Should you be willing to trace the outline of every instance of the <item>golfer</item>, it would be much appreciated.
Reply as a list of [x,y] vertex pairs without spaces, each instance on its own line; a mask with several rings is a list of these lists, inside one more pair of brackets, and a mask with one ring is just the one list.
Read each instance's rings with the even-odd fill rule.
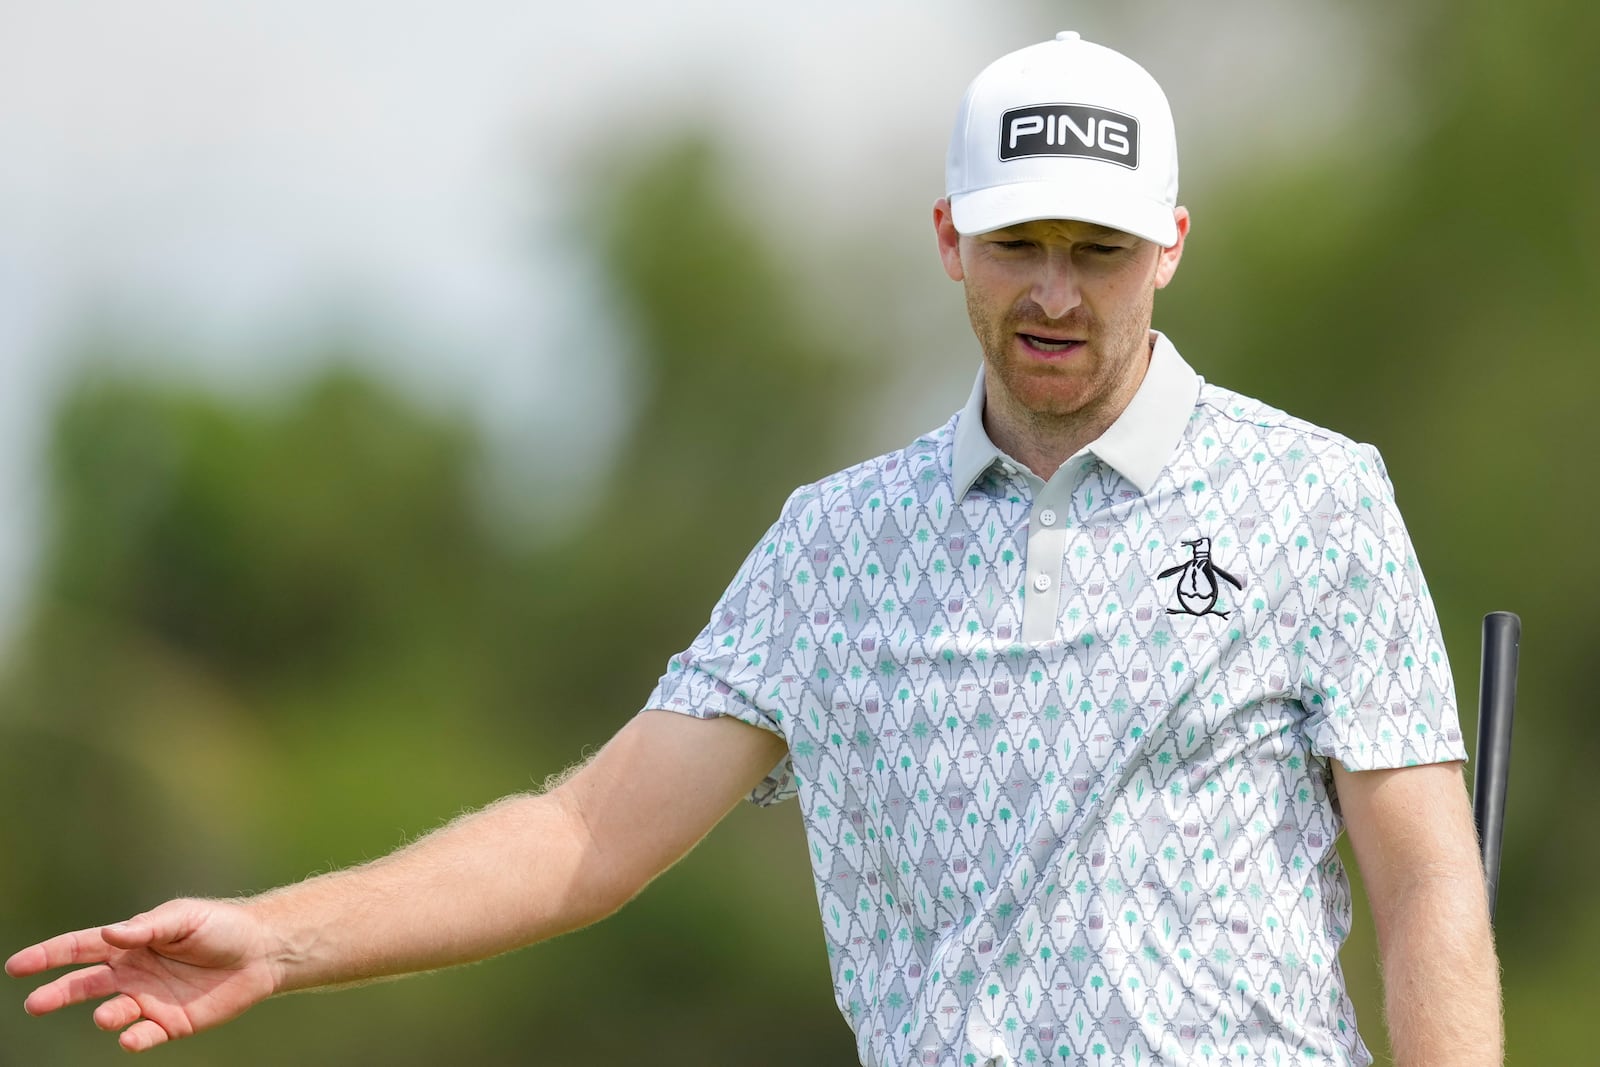
[[866,1065],[1356,1065],[1369,1063],[1337,959],[1354,917],[1335,840],[1348,831],[1373,906],[1396,1063],[1434,1067],[1501,1063],[1500,988],[1462,765],[1465,754],[1436,614],[1377,451],[1203,380],[1151,322],[1154,294],[1174,279],[1192,223],[1177,201],[1178,165],[1170,108],[1158,84],[1131,59],[1067,33],[1001,58],[978,75],[961,103],[932,220],[942,266],[962,288],[983,361],[968,401],[948,422],[906,446],[796,490],[640,712],[594,757],[544,794],[508,797],[378,861],[238,901],[174,900],[114,925],[64,934],[18,952],[5,965],[17,977],[72,966],[26,998],[36,1015],[95,999],[94,1022],[137,1051],[213,1027],[275,993],[449,966],[528,945],[606,917],[687,852],[744,796],[766,804],[795,796],[803,814],[837,1002]]

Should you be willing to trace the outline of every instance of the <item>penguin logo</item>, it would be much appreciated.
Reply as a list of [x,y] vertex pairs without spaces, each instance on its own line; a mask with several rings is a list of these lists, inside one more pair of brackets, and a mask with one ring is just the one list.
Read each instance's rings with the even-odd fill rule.
[[1215,610],[1220,591],[1218,579],[1225,580],[1242,591],[1244,587],[1239,580],[1215,564],[1210,557],[1211,542],[1208,536],[1181,542],[1192,549],[1192,559],[1159,573],[1158,578],[1166,578],[1175,574],[1180,575],[1176,592],[1180,607],[1167,609],[1167,614],[1187,614],[1198,616],[1213,614],[1227,619],[1229,613]]

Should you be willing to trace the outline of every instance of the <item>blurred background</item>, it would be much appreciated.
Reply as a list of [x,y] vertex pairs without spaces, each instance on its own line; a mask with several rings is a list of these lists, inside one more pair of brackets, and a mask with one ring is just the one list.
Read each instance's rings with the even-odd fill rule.
[[[1469,736],[1474,728],[1481,614],[1517,610],[1526,632],[1498,924],[1514,1063],[1587,1060],[1600,949],[1600,853],[1587,804],[1600,743],[1589,721],[1599,583],[1595,331],[1600,7],[1581,5],[1267,3],[827,3],[794,9],[698,2],[247,3],[0,0],[0,956],[56,931],[114,920],[176,894],[240,894],[379,855],[466,809],[532,786],[593,750],[632,715],[794,485],[905,442],[961,405],[978,361],[957,288],[938,269],[930,226],[950,120],[965,84],[988,60],[1069,26],[1142,60],[1173,98],[1195,230],[1155,319],[1203,375],[1380,446],[1441,611]],[[796,808],[743,809],[621,915],[583,934],[465,970],[265,1005],[227,1028],[158,1053],[167,1064],[853,1063],[853,1043],[833,1003]],[[0,1010],[0,1065],[120,1063],[84,1009],[38,1021]],[[1363,913],[1345,959],[1369,1043],[1386,1063],[1370,924]]]

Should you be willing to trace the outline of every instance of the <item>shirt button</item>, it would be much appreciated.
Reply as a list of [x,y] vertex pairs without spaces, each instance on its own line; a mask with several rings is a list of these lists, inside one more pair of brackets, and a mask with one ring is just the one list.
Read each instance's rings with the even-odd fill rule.
[[1046,508],[1039,513],[1039,520],[1042,525],[1048,527],[1054,525],[1057,519],[1057,513],[1052,509]]
[[1051,578],[1046,574],[1040,573],[1034,577],[1033,584],[1035,590],[1042,593],[1048,591],[1051,585]]

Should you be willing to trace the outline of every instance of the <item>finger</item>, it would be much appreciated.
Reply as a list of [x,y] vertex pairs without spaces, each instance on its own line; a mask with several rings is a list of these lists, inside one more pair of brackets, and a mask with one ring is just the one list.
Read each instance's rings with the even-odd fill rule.
[[5,972],[12,977],[23,977],[62,966],[103,962],[108,959],[112,950],[96,928],[62,934],[18,951],[6,961]]
[[93,1013],[93,1021],[100,1029],[110,1031],[120,1030],[136,1021],[143,1015],[138,1003],[131,997],[126,995],[119,995],[99,1005]]
[[97,966],[71,972],[35,989],[24,1001],[24,1008],[30,1015],[42,1015],[73,1004],[108,996],[117,992],[115,976],[109,967]]
[[169,1040],[169,1033],[158,1024],[150,1020],[140,1020],[121,1033],[118,1043],[126,1050],[132,1052],[146,1051]]

